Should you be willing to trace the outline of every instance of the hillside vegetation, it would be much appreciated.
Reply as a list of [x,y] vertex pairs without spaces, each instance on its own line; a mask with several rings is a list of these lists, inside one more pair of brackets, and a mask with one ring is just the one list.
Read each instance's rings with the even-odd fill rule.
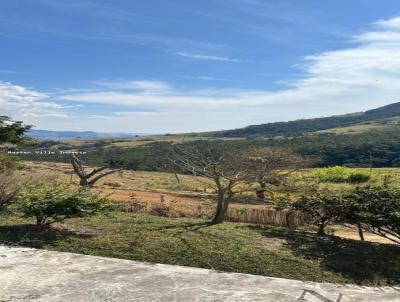
[[303,119],[286,122],[279,122],[248,126],[244,128],[215,132],[215,135],[221,137],[237,137],[260,136],[276,136],[297,135],[305,133],[352,125],[389,118],[400,116],[400,102],[359,113],[334,116],[310,119]]
[[[185,146],[190,145],[196,146],[211,147],[222,145],[226,148],[237,151],[258,147],[274,147],[291,149],[303,155],[318,158],[317,165],[322,166],[343,165],[355,167],[400,167],[400,124],[388,129],[374,130],[351,134],[322,133],[292,137],[268,138],[261,137],[233,140],[205,140],[189,141],[181,143]],[[97,145],[96,143],[71,148],[78,150],[88,150],[88,153],[81,156],[87,163],[93,165],[101,165],[105,163],[118,167],[135,170],[160,171],[180,171],[169,159],[171,155],[171,146],[179,142],[159,141],[147,141],[146,144],[127,147]],[[32,153],[20,156],[26,160],[60,162],[70,162],[70,156],[57,153],[53,155]],[[37,149],[49,150],[53,148],[57,150],[58,145],[50,146],[45,143]],[[68,145],[63,145],[66,150]]]
[[[248,127],[240,129],[210,133],[192,133],[176,135],[157,135],[129,138],[71,140],[65,141],[42,141],[37,145],[29,148],[33,150],[55,151],[72,150],[88,152],[81,157],[89,164],[94,165],[108,164],[110,166],[151,171],[181,171],[169,160],[172,146],[176,144],[210,147],[214,148],[219,145],[237,151],[258,147],[273,147],[290,149],[303,155],[318,158],[317,165],[322,166],[343,165],[355,167],[400,167],[400,103],[396,103],[361,113],[323,118],[266,124]],[[69,162],[69,155],[60,155],[58,151],[53,155],[36,153],[20,156],[27,160],[58,162]]]

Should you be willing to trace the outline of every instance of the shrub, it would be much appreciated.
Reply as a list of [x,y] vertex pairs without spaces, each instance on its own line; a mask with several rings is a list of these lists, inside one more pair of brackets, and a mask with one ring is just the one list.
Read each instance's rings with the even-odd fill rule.
[[360,183],[364,183],[370,180],[370,174],[360,172],[357,172],[353,173],[348,177],[347,182],[355,184]]
[[239,207],[241,208],[236,209],[236,214],[239,215],[243,215],[248,213],[248,209],[244,207]]
[[169,206],[162,202],[154,204],[152,204],[147,212],[151,215],[165,217],[169,217],[172,215],[171,210],[171,209]]
[[326,192],[322,193],[318,192],[308,195],[303,196],[301,199],[290,204],[291,210],[296,210],[305,213],[309,216],[310,223],[318,227],[318,235],[324,235],[326,234],[325,230],[328,225],[333,222],[338,222],[344,219],[346,215],[348,207],[347,200],[341,195],[336,194],[332,192]]
[[19,158],[13,156],[9,156],[4,154],[0,154],[0,172],[10,171],[13,170],[20,169],[24,166],[23,165],[20,161]]
[[316,173],[319,180],[323,182],[329,182],[340,183],[347,182],[347,180],[351,173],[349,169],[344,167],[338,166],[334,166],[332,167],[322,168],[318,169]]
[[388,188],[391,183],[393,179],[394,178],[392,174],[386,173],[381,175],[383,187]]
[[400,189],[375,187],[376,188],[357,188],[345,198],[351,202],[351,211],[348,211],[347,218],[349,222],[359,225],[362,229],[400,244]]
[[18,194],[18,209],[23,213],[24,217],[32,217],[36,218],[36,224],[41,225],[48,225],[55,222],[62,222],[66,219],[76,217],[85,217],[94,215],[109,208],[109,199],[100,197],[86,188],[77,188],[71,185],[51,184],[42,184],[27,187]]
[[332,166],[334,167],[321,168],[317,170],[316,174],[319,180],[322,182],[344,183],[346,182],[355,184],[358,183],[362,183],[367,182],[370,178],[370,174],[365,172],[353,171],[348,168],[340,166]]

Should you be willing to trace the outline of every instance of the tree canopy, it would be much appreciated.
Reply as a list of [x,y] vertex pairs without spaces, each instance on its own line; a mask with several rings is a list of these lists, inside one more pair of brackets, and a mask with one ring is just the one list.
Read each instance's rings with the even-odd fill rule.
[[26,136],[27,131],[33,126],[23,124],[23,121],[15,121],[10,118],[11,117],[0,115],[0,145],[5,143],[16,144],[24,142],[28,140]]

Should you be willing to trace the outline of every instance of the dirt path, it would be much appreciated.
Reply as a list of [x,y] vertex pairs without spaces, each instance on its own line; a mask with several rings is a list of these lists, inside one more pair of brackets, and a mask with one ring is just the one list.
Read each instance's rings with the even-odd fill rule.
[[[184,205],[196,205],[201,203],[201,196],[196,196],[192,194],[187,193],[177,193],[157,190],[153,191],[140,190],[120,189],[115,189],[102,187],[98,187],[94,189],[102,194],[111,194],[112,198],[118,201],[127,201],[136,200],[140,202],[151,203],[159,203],[163,197],[163,202],[169,202],[178,203]],[[205,195],[203,198],[207,198]]]
[[[194,206],[201,205],[208,201],[210,203],[211,196],[207,194],[184,192],[174,192],[158,190],[151,191],[143,190],[120,189],[116,189],[101,187],[96,187],[95,190],[103,194],[111,194],[111,197],[118,201],[130,201],[134,198],[136,200],[140,202],[151,203],[160,203],[162,198],[164,202],[175,204],[179,204],[181,206]],[[239,203],[232,203],[230,207],[235,208],[261,209],[268,207],[267,205],[241,204]]]

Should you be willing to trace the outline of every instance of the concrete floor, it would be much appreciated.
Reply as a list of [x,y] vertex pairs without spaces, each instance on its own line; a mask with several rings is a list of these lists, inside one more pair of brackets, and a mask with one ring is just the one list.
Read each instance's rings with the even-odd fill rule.
[[275,301],[302,301],[331,302],[368,301],[381,302],[400,301],[400,288],[374,288],[307,282],[234,273],[220,273],[212,270],[157,264],[151,264],[132,261],[24,248],[12,248],[0,246],[0,302],[9,301],[48,301],[54,302],[65,301],[69,302],[114,301],[225,301],[233,302],[238,301]]

